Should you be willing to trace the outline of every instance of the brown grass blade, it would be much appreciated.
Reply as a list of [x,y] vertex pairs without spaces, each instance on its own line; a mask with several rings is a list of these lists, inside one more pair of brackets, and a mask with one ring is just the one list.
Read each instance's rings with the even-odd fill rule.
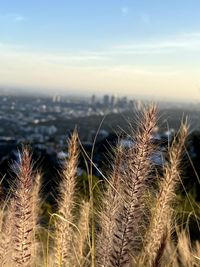
[[145,238],[144,243],[145,241],[144,252],[145,262],[148,262],[148,266],[152,266],[153,262],[155,262],[156,257],[160,247],[163,234],[166,227],[170,218],[169,214],[171,209],[170,205],[171,205],[174,198],[175,189],[179,183],[180,176],[180,165],[181,157],[183,152],[185,140],[186,140],[188,132],[188,127],[184,124],[182,124],[178,135],[175,139],[170,149],[169,154],[169,161],[164,168],[164,177],[160,184],[160,191],[157,196],[157,200],[156,205],[152,213],[152,217],[150,221],[150,226]]
[[113,168],[113,171],[109,179],[108,184],[108,188],[104,195],[103,200],[103,208],[100,214],[100,221],[101,231],[98,237],[97,242],[97,262],[98,266],[106,267],[110,265],[111,255],[113,243],[113,239],[114,233],[116,227],[116,223],[115,219],[122,199],[120,193],[121,195],[121,190],[120,186],[122,170],[122,164],[124,155],[123,154],[124,152],[122,146],[118,145],[116,152],[116,156]]
[[0,245],[0,266],[3,267],[7,267],[12,265],[13,246],[12,242],[13,238],[12,239],[14,232],[13,234],[14,217],[13,219],[14,213],[14,204],[12,200],[5,212],[4,210],[4,219],[2,223],[2,226],[0,234],[1,234]]
[[55,241],[54,254],[55,252],[55,266],[60,267],[68,266],[70,259],[71,251],[72,247],[73,231],[72,224],[74,219],[73,217],[73,213],[75,198],[75,189],[77,172],[78,154],[78,144],[77,142],[78,136],[75,130],[69,142],[69,158],[65,165],[62,175],[62,180],[60,186],[60,194],[58,198],[58,217],[56,218]]
[[90,207],[90,203],[85,201],[83,201],[81,206],[80,215],[78,223],[77,230],[76,229],[74,235],[73,250],[74,248],[73,255],[74,255],[71,262],[71,266],[73,267],[80,266],[80,267],[85,266],[86,261],[85,256],[86,250],[89,243],[90,234],[88,233],[90,232],[89,227]]
[[14,212],[13,216],[14,224],[13,230],[14,234],[13,239],[14,250],[13,261],[14,266],[19,267],[28,267],[33,266],[33,249],[32,249],[34,237],[34,228],[35,224],[34,221],[35,217],[33,213],[33,196],[32,192],[33,186],[33,175],[32,162],[30,153],[29,148],[25,147],[21,155],[21,161],[18,167],[17,173],[18,183],[17,190],[16,188],[14,199]]
[[134,147],[129,149],[127,153],[127,159],[123,169],[123,175],[122,179],[123,185],[123,196],[118,213],[115,219],[116,225],[115,233],[113,237],[113,242],[110,262],[108,266],[119,267],[130,266],[131,258],[131,254],[135,245],[136,245],[139,234],[139,222],[141,218],[143,210],[143,198],[146,187],[146,180],[151,170],[151,162],[150,157],[153,150],[152,139],[153,131],[156,125],[156,115],[157,111],[155,106],[152,106],[145,110],[135,137],[135,143]]

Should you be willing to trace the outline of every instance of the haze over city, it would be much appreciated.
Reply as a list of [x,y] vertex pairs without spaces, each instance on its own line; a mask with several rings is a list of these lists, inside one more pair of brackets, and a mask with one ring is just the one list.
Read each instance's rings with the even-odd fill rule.
[[177,0],[161,1],[112,0],[108,1],[83,1],[79,0],[69,1],[60,0],[56,1],[39,0],[21,1],[8,0],[0,2],[0,54],[0,87],[23,88],[28,91],[38,89],[47,92],[57,90],[77,94],[93,93],[100,94],[104,93],[124,95],[136,95],[154,98],[200,101],[200,85],[199,81],[200,59],[200,20],[199,13],[200,3],[194,0],[188,1]]

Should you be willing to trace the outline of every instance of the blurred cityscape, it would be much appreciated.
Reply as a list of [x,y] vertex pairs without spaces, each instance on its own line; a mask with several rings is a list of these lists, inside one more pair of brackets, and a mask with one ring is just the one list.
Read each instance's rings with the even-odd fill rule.
[[[88,170],[85,163],[90,164],[89,156],[90,157],[94,141],[95,140],[93,160],[93,175],[100,176],[99,170],[105,171],[111,162],[108,158],[109,154],[108,151],[115,147],[120,134],[121,138],[121,143],[124,147],[134,145],[132,140],[122,133],[130,131],[129,122],[135,125],[135,112],[141,110],[142,104],[141,100],[105,95],[102,97],[92,96],[87,98],[81,97],[74,97],[55,95],[50,96],[12,95],[4,93],[0,95],[0,162],[1,178],[12,176],[12,169],[14,162],[19,161],[20,157],[19,152],[23,144],[29,144],[32,149],[34,159],[44,174],[46,188],[51,187],[55,187],[56,182],[57,173],[68,156],[67,151],[67,140],[76,126],[79,133],[81,143],[85,156],[82,156],[79,163],[79,176]],[[153,163],[157,166],[161,166],[165,157],[165,152],[169,142],[171,141],[180,124],[183,114],[188,115],[192,130],[191,141],[189,147],[189,151],[193,159],[199,157],[200,153],[200,136],[199,132],[200,126],[200,107],[196,104],[191,105],[187,104],[167,103],[159,103],[159,108],[162,115],[153,137],[154,142],[159,145],[157,150],[152,156]]]

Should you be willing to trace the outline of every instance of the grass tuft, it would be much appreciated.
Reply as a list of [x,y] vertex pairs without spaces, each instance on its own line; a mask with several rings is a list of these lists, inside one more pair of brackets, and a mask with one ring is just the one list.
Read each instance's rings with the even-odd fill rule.
[[[177,226],[173,209],[176,197],[176,190],[181,183],[182,165],[182,158],[185,151],[185,144],[188,133],[188,126],[183,122],[169,149],[167,161],[163,165],[158,178],[152,162],[152,155],[157,149],[153,141],[153,136],[157,121],[157,109],[155,105],[151,105],[143,110],[136,131],[131,131],[132,146],[126,147],[119,141],[115,151],[115,157],[108,179],[104,176],[106,184],[102,193],[100,208],[94,200],[94,187],[92,173],[88,176],[89,190],[90,196],[89,201],[77,198],[77,172],[79,152],[78,135],[76,129],[68,142],[68,158],[63,167],[57,200],[57,212],[53,214],[49,213],[50,217],[48,229],[41,229],[40,224],[40,212],[43,207],[40,193],[42,176],[34,168],[29,147],[24,147],[18,161],[15,165],[16,181],[13,192],[9,193],[4,203],[1,198],[0,219],[0,267],[85,267],[195,267],[200,266],[200,242],[191,243],[189,232],[182,226]],[[158,186],[151,182],[153,173],[158,179]],[[197,202],[195,209],[199,208]],[[146,204],[148,198],[150,203]]]

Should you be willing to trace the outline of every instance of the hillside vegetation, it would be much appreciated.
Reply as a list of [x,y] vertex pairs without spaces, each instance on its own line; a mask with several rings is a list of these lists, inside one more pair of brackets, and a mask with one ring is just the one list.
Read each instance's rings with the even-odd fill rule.
[[[69,142],[69,156],[60,174],[61,180],[58,186],[60,192],[56,197],[57,207],[55,213],[48,213],[49,220],[48,226],[44,227],[40,224],[41,208],[43,201],[41,197],[41,174],[35,170],[29,147],[24,147],[19,162],[15,163],[14,167],[17,178],[12,182],[11,189],[6,198],[1,200],[0,225],[0,266],[33,267],[43,266],[48,267],[116,267],[189,267],[200,266],[200,241],[191,241],[187,225],[180,224],[176,216],[175,208],[177,199],[176,194],[178,188],[182,186],[182,159],[185,152],[185,142],[188,137],[188,123],[182,123],[177,134],[169,147],[167,159],[163,162],[162,171],[157,172],[151,160],[152,153],[158,149],[153,140],[153,135],[157,122],[157,108],[153,104],[143,110],[138,119],[137,129],[132,127],[129,131],[134,142],[134,146],[124,148],[119,141],[115,151],[114,162],[107,178],[102,172],[105,184],[96,196],[95,192],[101,181],[95,182],[88,166],[89,199],[78,193],[77,171],[79,155],[82,151],[77,131],[75,130]],[[192,215],[198,220],[195,207],[192,214],[186,214],[188,222]]]

